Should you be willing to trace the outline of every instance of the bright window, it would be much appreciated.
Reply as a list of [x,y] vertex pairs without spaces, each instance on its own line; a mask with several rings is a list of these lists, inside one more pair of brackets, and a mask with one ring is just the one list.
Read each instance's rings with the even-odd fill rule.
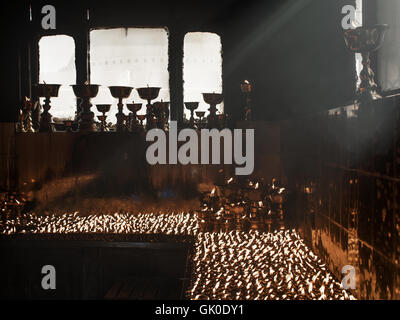
[[[136,88],[149,86],[152,87],[161,87],[160,93],[157,101],[170,101],[169,86],[168,59],[168,34],[166,30],[162,28],[118,28],[114,29],[108,29],[94,30],[90,32],[90,74],[91,84],[101,84],[98,96],[91,100],[93,104],[113,103],[107,119],[115,124],[116,120],[115,115],[117,112],[117,100],[112,97],[107,86],[130,86]],[[128,103],[143,103],[143,107],[138,113],[140,114],[145,113],[145,107],[146,101],[141,100],[136,90],[133,90],[131,96],[123,102]],[[124,114],[130,113],[124,107]],[[93,111],[97,114],[94,106]]]
[[[203,100],[202,93],[213,92],[218,93],[222,93],[222,51],[221,40],[218,35],[213,33],[193,32],[186,34],[184,40],[184,67],[183,71],[184,87],[184,102],[200,102],[199,107],[196,111],[207,111],[209,107]],[[190,112],[185,108],[184,113],[186,118],[190,118]],[[219,112],[223,112],[223,103],[217,107]]]
[[[41,83],[45,82],[51,84],[60,84],[62,85],[59,90],[59,97],[51,99],[51,107],[50,112],[54,117],[65,118],[74,118],[76,109],[76,98],[70,85],[76,83],[75,52],[75,44],[72,37],[64,35],[56,35],[52,36],[45,36],[40,39],[39,44],[39,82]],[[43,98],[41,102],[43,103]]]

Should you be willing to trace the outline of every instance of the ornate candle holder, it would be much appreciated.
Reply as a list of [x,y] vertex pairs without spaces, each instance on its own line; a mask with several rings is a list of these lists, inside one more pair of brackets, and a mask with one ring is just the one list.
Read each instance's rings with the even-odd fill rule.
[[103,115],[98,115],[97,117],[100,122],[100,132],[104,132],[108,131],[106,124],[106,122],[107,116]]
[[94,132],[95,130],[94,117],[94,113],[90,109],[92,106],[90,99],[96,97],[99,89],[99,85],[91,84],[79,84],[75,85],[72,85],[73,90],[76,97],[81,99],[80,107],[81,111],[78,122],[79,122],[79,131],[84,132]]
[[137,117],[140,122],[140,126],[142,130],[144,129],[143,122],[146,118],[148,116],[145,114],[139,114],[141,115],[137,115]]
[[197,127],[198,129],[202,129],[203,125],[203,118],[205,114],[205,112],[203,111],[196,111],[195,113],[196,115],[199,119],[197,123]]
[[44,110],[41,115],[40,122],[39,132],[53,132],[52,121],[52,116],[49,112],[51,107],[50,102],[50,97],[57,97],[59,89],[61,85],[59,84],[49,84],[43,83],[45,84],[37,84],[34,89],[36,96],[40,97],[45,98],[45,103],[43,106]]
[[252,120],[251,119],[252,112],[251,105],[251,96],[252,88],[250,83],[248,80],[244,80],[241,84],[241,90],[245,98],[244,117],[246,121]]
[[214,128],[218,126],[216,113],[217,109],[216,106],[221,103],[222,103],[223,99],[223,95],[218,93],[203,93],[203,98],[206,103],[210,105],[209,112],[210,112],[207,118],[208,122],[207,126],[209,127],[207,128]]
[[144,87],[142,88],[137,88],[138,93],[140,97],[140,98],[147,101],[147,105],[146,118],[147,118],[146,127],[147,129],[151,129],[154,125],[154,109],[152,103],[151,105],[151,101],[157,98],[159,94],[161,88],[157,87]]
[[127,129],[126,125],[125,124],[125,120],[126,118],[124,113],[123,112],[123,99],[125,99],[129,97],[133,89],[132,87],[120,86],[110,86],[109,89],[113,97],[118,99],[118,113],[116,114],[117,122],[116,127],[116,131],[126,131]]
[[185,102],[184,104],[186,108],[187,109],[191,112],[191,116],[189,122],[191,128],[194,128],[194,123],[195,121],[194,116],[194,112],[197,108],[198,110],[199,102]]
[[138,126],[137,113],[142,107],[142,104],[140,103],[133,103],[131,104],[127,104],[127,107],[130,112],[131,110],[131,113],[129,119],[129,130],[133,132],[138,130]]
[[373,100],[380,99],[381,97],[377,92],[378,88],[374,79],[374,73],[370,65],[370,53],[379,49],[383,44],[385,32],[388,28],[388,25],[377,25],[370,27],[359,27],[355,29],[349,29],[344,32],[344,37],[346,45],[351,52],[360,53],[362,56],[362,62],[363,68],[360,73],[360,82],[356,92],[356,100],[359,102],[367,102]]
[[106,113],[110,111],[111,105],[112,104],[97,104],[96,107],[98,111],[102,113],[102,115],[97,117],[101,123],[100,130],[102,132],[109,131],[107,127],[106,120],[107,118]]
[[18,114],[18,122],[16,126],[16,131],[19,133],[24,133],[26,132],[24,124],[24,120],[25,116],[24,117],[23,110],[21,109],[19,109]]
[[169,106],[170,108],[170,102],[162,102],[161,100],[162,111],[163,109],[162,118],[162,123],[164,127],[165,130],[168,130],[168,124],[170,113]]
[[24,108],[26,111],[27,112],[26,117],[26,126],[25,131],[29,133],[33,133],[35,132],[32,125],[32,115],[31,117],[32,109],[32,103],[29,98],[25,97]]
[[163,130],[166,130],[169,116],[169,102],[165,102],[161,101],[162,102],[158,102],[154,103],[154,107],[157,121],[157,127]]
[[130,127],[130,121],[129,123],[130,117],[131,116],[124,114],[123,118],[125,125],[125,131],[128,131]]

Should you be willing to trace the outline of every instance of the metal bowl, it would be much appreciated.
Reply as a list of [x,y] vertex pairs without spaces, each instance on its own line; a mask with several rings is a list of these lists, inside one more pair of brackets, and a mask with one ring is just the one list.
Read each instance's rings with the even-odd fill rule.
[[142,107],[142,104],[140,103],[135,103],[131,104],[126,104],[127,107],[129,111],[133,112],[134,113],[138,112]]
[[218,93],[203,93],[203,98],[206,103],[212,105],[217,105],[221,103],[222,103],[223,99],[223,95]]
[[378,50],[383,44],[384,38],[385,33],[389,27],[385,24],[368,27],[359,27],[355,29],[349,29],[344,32],[344,38],[347,48],[353,52],[359,53],[370,52]]
[[185,102],[184,104],[186,108],[190,111],[193,111],[197,109],[199,105],[199,102]]
[[59,89],[61,85],[59,84],[36,84],[34,88],[35,94],[39,97],[57,97],[58,95]]
[[111,90],[110,91],[111,95],[115,98],[120,99],[120,98],[125,99],[129,97],[130,96],[133,89],[132,87],[116,86],[112,86],[107,88]]
[[111,105],[112,104],[97,104],[96,107],[98,111],[102,113],[106,113],[110,111]]
[[73,90],[76,97],[81,98],[93,98],[97,96],[99,88],[99,85],[93,84],[87,85],[89,84],[80,84],[76,85],[72,85]]
[[111,95],[115,98],[128,98],[130,95],[133,89],[133,87],[121,86],[110,86],[109,89],[111,93]]
[[158,96],[161,88],[159,87],[146,87],[142,88],[138,88],[136,89],[141,99],[148,101],[150,101],[156,99]]

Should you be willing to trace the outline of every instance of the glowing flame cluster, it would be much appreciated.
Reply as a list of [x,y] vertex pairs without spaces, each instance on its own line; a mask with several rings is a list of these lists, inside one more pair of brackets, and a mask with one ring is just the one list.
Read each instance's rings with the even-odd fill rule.
[[257,231],[244,232],[234,231],[227,233],[199,233],[193,260],[194,277],[189,294],[191,299],[241,299],[261,300],[268,299],[305,299],[355,299],[341,288],[341,284],[335,280],[321,260],[309,249],[295,231],[286,230],[272,233],[261,233]]
[[42,233],[46,234],[51,233],[61,234],[78,233],[136,234],[156,234],[179,235],[194,235],[199,227],[197,221],[191,214],[185,213],[153,214],[155,213],[122,214],[118,213],[107,215],[97,215],[79,216],[78,213],[46,216],[29,213],[21,216],[17,218],[8,220],[4,222],[0,222],[0,234],[31,233]]
[[309,249],[295,231],[284,230],[268,233],[255,231],[245,232],[237,231],[200,233],[197,215],[186,213],[153,214],[153,213],[97,215],[81,216],[77,213],[60,215],[44,216],[28,213],[17,218],[0,221],[0,234],[36,233],[58,233],[62,234],[75,233],[143,234],[192,235],[196,238],[192,260],[192,280],[188,293],[189,298],[196,299],[354,299],[354,297],[341,288],[341,284],[335,280],[321,260]]

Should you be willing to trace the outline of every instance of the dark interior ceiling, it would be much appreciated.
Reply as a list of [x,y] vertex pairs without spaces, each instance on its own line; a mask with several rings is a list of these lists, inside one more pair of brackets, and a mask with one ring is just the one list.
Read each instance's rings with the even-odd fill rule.
[[[172,0],[132,1],[119,0],[107,1],[88,0],[78,1],[32,1],[33,21],[29,22],[29,1],[9,1],[3,2],[2,36],[3,40],[2,61],[2,87],[4,91],[1,121],[13,121],[19,102],[19,84],[23,95],[26,95],[28,83],[35,80],[35,61],[31,61],[31,75],[27,70],[27,59],[26,48],[28,43],[35,43],[41,35],[59,33],[70,34],[77,38],[86,39],[87,29],[99,27],[134,26],[167,26],[171,36],[192,31],[212,31],[221,35],[223,43],[223,67],[225,106],[230,113],[237,117],[240,109],[240,94],[239,84],[245,78],[251,80],[254,86],[254,101],[256,118],[262,120],[272,120],[281,119],[342,105],[351,101],[354,90],[354,55],[347,50],[344,44],[341,26],[341,8],[346,4],[355,2],[350,0],[296,0],[244,1],[224,0],[182,1]],[[57,29],[51,33],[41,29],[41,7],[46,4],[55,5],[57,12]],[[90,9],[90,21],[86,20],[86,9]],[[85,57],[77,57],[77,67]],[[78,76],[78,80],[84,80],[86,75]]]

